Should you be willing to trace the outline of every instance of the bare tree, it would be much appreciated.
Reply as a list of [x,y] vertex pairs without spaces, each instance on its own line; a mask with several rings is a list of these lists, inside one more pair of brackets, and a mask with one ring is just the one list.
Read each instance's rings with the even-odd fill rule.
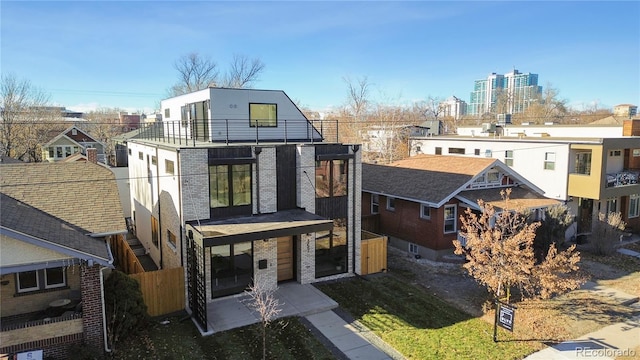
[[262,336],[263,360],[266,359],[266,338],[267,328],[269,325],[277,316],[281,311],[279,300],[275,296],[275,292],[277,288],[270,287],[262,276],[258,275],[254,280],[254,284],[250,285],[246,292],[249,296],[248,306],[252,309],[257,312],[261,322],[262,328]]
[[559,90],[550,84],[547,84],[542,93],[538,94],[534,100],[519,118],[522,120],[534,122],[544,122],[553,121],[563,123],[568,113],[567,104],[567,100],[559,98]]
[[32,85],[30,81],[25,79],[18,79],[15,74],[3,74],[1,78],[1,90],[0,110],[2,114],[2,121],[0,125],[0,155],[16,158],[25,161],[41,161],[40,147],[54,127],[60,128],[62,123],[60,108],[51,107],[47,106],[49,102],[49,95]]
[[114,145],[111,139],[116,136],[125,132],[125,126],[120,123],[120,114],[122,110],[118,108],[99,108],[84,115],[89,122],[77,124],[78,126],[84,130],[95,139],[103,143],[105,147],[104,149],[105,155],[109,157],[114,155]]
[[365,77],[359,78],[354,81],[348,77],[343,77],[343,80],[347,85],[348,96],[347,101],[352,116],[355,121],[361,121],[365,119],[364,116],[368,112],[368,108],[370,104],[369,93],[370,84],[366,75]]
[[173,64],[178,73],[178,81],[169,90],[169,96],[176,96],[212,87],[247,88],[257,81],[264,70],[265,66],[263,62],[258,58],[250,59],[243,55],[235,54],[231,63],[221,82],[218,64],[210,58],[201,56],[197,52],[193,52],[181,57]]
[[585,280],[577,273],[580,257],[574,246],[560,253],[552,243],[543,262],[536,264],[533,244],[539,223],[529,223],[526,215],[521,211],[510,211],[509,199],[510,190],[503,191],[501,192],[504,202],[503,211],[497,214],[493,206],[479,199],[478,203],[483,212],[479,216],[468,208],[462,217],[462,234],[467,240],[464,246],[458,240],[454,241],[455,253],[459,255],[465,254],[467,261],[464,265],[470,275],[483,285],[498,298],[504,297],[509,303],[512,289],[519,289],[521,297],[540,297],[545,298],[577,288]]
[[171,95],[175,96],[188,93],[195,91],[204,89],[210,86],[216,86],[218,79],[219,73],[217,65],[214,61],[209,58],[200,56],[197,52],[193,52],[181,57],[174,63],[174,67],[177,71],[179,80],[170,90]]
[[256,81],[257,81],[260,75],[263,71],[265,67],[264,63],[258,58],[250,59],[243,55],[234,54],[232,63],[231,63],[223,82],[223,87],[234,88],[249,88]]

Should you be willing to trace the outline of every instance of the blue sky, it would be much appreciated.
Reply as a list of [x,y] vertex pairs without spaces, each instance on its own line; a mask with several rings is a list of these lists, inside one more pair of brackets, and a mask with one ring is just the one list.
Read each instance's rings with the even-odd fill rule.
[[515,69],[539,74],[539,86],[549,84],[560,90],[560,96],[576,107],[594,104],[605,108],[621,103],[640,103],[640,1],[600,2],[584,1],[546,2],[498,1],[449,2],[415,1],[372,2],[304,1],[275,2],[81,1],[14,2],[3,0],[1,4],[1,73],[13,73],[51,94],[52,102],[71,109],[83,111],[97,106],[147,110],[154,108],[178,78],[172,63],[181,56],[194,52],[213,59],[223,71],[235,53],[260,58],[267,66],[255,88],[283,90],[301,105],[320,110],[343,105],[347,97],[347,88],[343,79],[367,77],[372,86],[370,93],[373,100],[387,103],[404,104],[431,96],[444,98],[454,95],[468,102],[474,80],[485,78],[491,72],[504,73]]

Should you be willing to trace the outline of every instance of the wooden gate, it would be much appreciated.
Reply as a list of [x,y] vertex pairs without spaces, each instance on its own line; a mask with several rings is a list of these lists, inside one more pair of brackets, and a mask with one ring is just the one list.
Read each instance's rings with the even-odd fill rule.
[[185,290],[184,271],[183,267],[152,271],[128,275],[139,283],[144,300],[147,307],[147,311],[150,316],[158,316],[167,314],[185,309]]
[[385,236],[379,235],[365,231],[362,231],[361,250],[361,275],[364,275],[381,272],[386,272],[387,268],[387,246],[388,238]]

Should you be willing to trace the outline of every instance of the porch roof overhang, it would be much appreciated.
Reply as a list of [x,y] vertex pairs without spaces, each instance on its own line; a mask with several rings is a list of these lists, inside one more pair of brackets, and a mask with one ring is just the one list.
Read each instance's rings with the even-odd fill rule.
[[321,231],[327,231],[333,229],[333,220],[310,213],[302,209],[293,209],[267,214],[231,218],[214,221],[209,221],[205,223],[194,221],[188,223],[192,228],[200,233],[202,237],[202,246],[205,247],[266,239],[286,236],[290,236]]
[[562,203],[561,201],[545,197],[531,190],[524,187],[511,187],[511,192],[507,208],[505,208],[505,203],[500,193],[500,188],[470,190],[460,192],[456,198],[475,210],[481,210],[477,203],[480,198],[486,203],[495,207],[497,211],[543,208],[554,206]]

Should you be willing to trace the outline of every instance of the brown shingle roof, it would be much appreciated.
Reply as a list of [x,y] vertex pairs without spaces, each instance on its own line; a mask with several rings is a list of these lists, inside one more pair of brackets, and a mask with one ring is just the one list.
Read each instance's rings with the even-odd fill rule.
[[495,159],[449,156],[420,155],[386,165],[362,164],[362,190],[370,192],[388,194],[395,197],[417,200],[437,204],[451,196],[467,182],[499,160]]
[[108,233],[127,230],[123,215],[114,174],[108,168],[88,162],[73,162],[71,163],[53,163],[5,164],[0,170],[0,192],[23,203],[80,228],[87,233]]
[[481,189],[464,191],[459,193],[459,197],[466,198],[476,204],[478,200],[482,199],[485,203],[490,204],[497,209],[507,210],[512,210],[547,207],[560,204],[560,201],[547,198],[533,191],[523,187],[512,187],[508,203],[505,209],[505,203],[500,193],[501,189]]

